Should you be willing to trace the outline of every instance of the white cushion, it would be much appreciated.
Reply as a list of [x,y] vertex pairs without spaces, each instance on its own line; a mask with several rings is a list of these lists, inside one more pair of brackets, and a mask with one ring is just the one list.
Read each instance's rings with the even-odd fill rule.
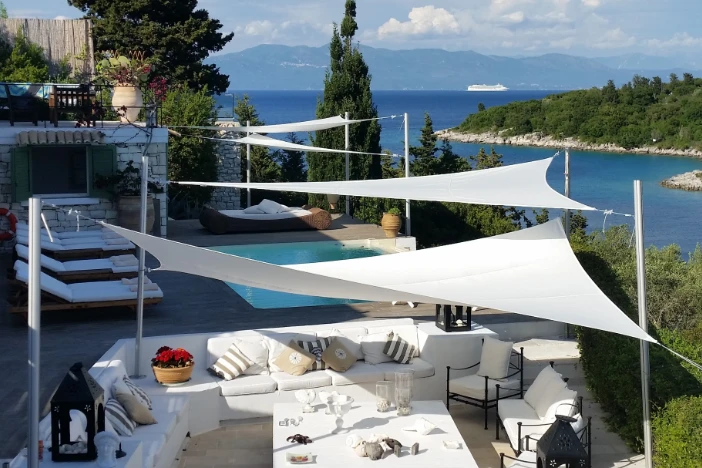
[[415,379],[430,377],[435,374],[434,366],[430,363],[419,358],[414,358],[410,364],[401,364],[394,362],[388,362],[376,365],[375,367],[384,370],[385,380],[391,381],[395,381],[395,372],[409,370],[413,370]]
[[587,425],[587,421],[583,418],[581,414],[576,415],[576,421],[572,423],[571,424],[574,430],[580,439],[581,437],[582,439],[582,431],[585,429]]
[[382,331],[384,332],[368,334],[361,339],[361,346],[365,361],[370,364],[378,364],[392,361],[391,357],[386,355],[383,351],[387,343],[389,331],[388,332]]
[[257,337],[234,338],[233,343],[253,364],[243,372],[246,375],[268,375],[268,359],[269,351],[262,337]]
[[265,213],[270,214],[274,214],[287,211],[287,208],[272,200],[265,199],[259,203],[258,208]]
[[[539,399],[549,386],[557,385],[559,381],[562,382],[562,376],[558,373],[550,366],[546,366],[537,376],[536,378],[524,395],[524,400],[533,408],[537,407]],[[565,388],[565,383],[561,386]]]
[[[522,399],[506,399],[500,401],[498,405],[498,413],[502,422],[511,444],[515,451],[518,447],[518,422],[529,425],[537,425],[533,427],[522,427],[522,450],[526,449],[525,437],[529,436],[535,439],[540,438],[550,426],[550,424],[544,424],[532,408]],[[536,450],[535,443],[530,442],[530,450]]]
[[362,362],[360,362],[355,364],[345,372],[337,372],[331,369],[326,369],[325,372],[331,376],[331,383],[336,386],[352,385],[366,383],[381,381],[385,380],[385,374],[378,364],[377,366]]
[[[485,376],[471,375],[449,380],[449,392],[481,400],[485,400]],[[488,378],[487,393],[487,399],[490,400],[496,398],[496,384],[500,384],[500,395],[503,396],[514,393],[514,390],[518,390],[520,385],[519,379],[511,379],[502,381],[498,381]]]
[[483,343],[479,369],[476,374],[480,376],[485,376],[496,380],[505,378],[509,372],[509,366],[511,354],[514,342],[505,342],[486,336]]
[[266,331],[261,333],[265,338],[265,344],[268,349],[268,367],[271,372],[283,372],[275,363],[276,360],[287,347],[290,341],[311,341],[316,339],[316,333],[283,333]]
[[566,383],[561,379],[551,379],[550,383],[542,392],[534,408],[533,408],[539,417],[540,418],[545,418],[551,405],[557,401],[556,399],[562,390],[566,389]]
[[311,372],[308,372],[300,376],[295,376],[281,372],[272,373],[271,375],[272,379],[276,381],[278,389],[283,391],[305,389],[312,389],[331,385],[332,380],[331,375],[327,374],[326,371],[315,371]]
[[[332,338],[338,339],[342,344],[345,347],[356,356],[357,360],[362,360],[364,357],[361,346],[361,339],[367,334],[364,328],[356,329],[358,328],[341,330],[335,328],[326,336]],[[324,336],[321,332],[319,336]]]
[[266,213],[257,206],[259,205],[254,205],[252,206],[247,208],[242,211],[246,214],[262,214]]
[[229,381],[222,381],[218,382],[221,389],[221,394],[226,397],[233,396],[273,393],[277,387],[276,381],[268,375],[245,375]]
[[542,419],[545,422],[554,422],[556,415],[573,416],[578,413],[577,404],[577,391],[564,388],[559,391],[554,397],[553,402],[549,407]]

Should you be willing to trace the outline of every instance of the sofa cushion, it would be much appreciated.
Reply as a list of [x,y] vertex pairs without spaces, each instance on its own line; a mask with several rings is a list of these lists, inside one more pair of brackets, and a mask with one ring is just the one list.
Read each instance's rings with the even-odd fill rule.
[[329,345],[322,355],[322,360],[326,363],[328,367],[338,372],[346,372],[355,364],[357,360],[355,355],[340,341],[338,337],[333,337]]
[[142,444],[143,468],[154,468],[158,463],[160,454],[166,443],[167,438],[162,434],[143,434],[139,439]]
[[300,376],[306,373],[316,361],[316,356],[302,349],[295,341],[291,341],[288,345],[279,355],[274,362],[275,366],[287,374],[295,376]]
[[157,421],[154,417],[149,409],[144,405],[130,392],[124,393],[119,389],[115,389],[116,398],[125,410],[133,421],[140,425],[153,425],[157,423]]
[[232,344],[230,348],[207,370],[211,370],[216,375],[227,381],[232,380],[242,375],[253,363],[236,345]]
[[384,331],[382,332],[368,334],[362,338],[361,345],[365,361],[370,364],[377,364],[392,361],[392,358],[383,352],[385,348],[388,338],[392,331]]
[[537,415],[541,418],[545,418],[549,409],[556,401],[557,395],[566,388],[566,384],[562,379],[558,378],[559,379],[551,379],[548,386],[544,388],[539,397],[534,408]]
[[532,408],[536,408],[541,397],[548,387],[555,385],[564,389],[565,385],[562,379],[561,374],[557,373],[551,366],[547,366],[541,370],[534,381],[524,395],[524,399]]
[[233,344],[251,361],[252,365],[244,371],[244,375],[268,375],[268,359],[269,351],[267,346],[263,337],[259,335],[259,336],[236,338],[233,339]]
[[392,381],[396,380],[394,375],[396,371],[414,370],[414,379],[430,377],[435,374],[435,369],[432,364],[419,358],[414,358],[410,364],[401,364],[394,362],[383,363],[375,366],[376,368],[380,369],[384,372],[385,380]]
[[354,354],[357,360],[362,360],[364,357],[361,347],[361,340],[367,333],[365,328],[360,328],[356,327],[356,328],[333,329],[327,334],[320,334],[320,336],[327,336],[331,338],[336,337],[350,351]]
[[284,373],[275,373],[271,374],[271,378],[276,382],[279,390],[287,391],[289,390],[312,389],[331,385],[331,376],[327,373],[329,370],[317,371],[307,373],[299,376],[295,376]]
[[231,396],[235,396],[255,394],[260,394],[273,393],[277,387],[276,381],[270,375],[260,375],[256,376],[242,376],[239,378],[229,381],[222,381],[218,383],[221,388],[221,394],[226,397]]
[[108,399],[115,398],[113,391],[112,392],[113,386],[118,379],[121,381],[127,374],[125,367],[121,361],[112,361],[96,379],[98,383],[104,390],[104,399],[107,403]]
[[331,384],[338,386],[351,385],[381,381],[385,380],[385,373],[383,368],[379,365],[373,365],[361,362],[355,364],[345,372],[341,373],[327,368],[326,372],[331,378]]
[[[522,399],[506,399],[500,401],[498,405],[498,412],[513,449],[518,449],[518,422],[522,422],[525,425],[532,425],[532,427],[527,426],[523,426],[521,431],[522,441],[522,450],[526,449],[525,438],[528,436],[535,439],[540,438],[550,426],[550,424],[544,424],[532,408]],[[535,444],[531,442],[530,449],[535,450]]]
[[419,344],[416,325],[411,324],[409,325],[383,326],[373,327],[368,327],[368,335],[383,332],[387,333],[392,332],[398,335],[415,347],[415,357],[419,357]]
[[149,409],[152,409],[152,402],[148,394],[144,390],[131,380],[128,376],[124,375],[121,380],[115,383],[122,393],[127,393],[123,390],[126,388],[138,401]]
[[498,380],[505,378],[508,374],[511,354],[514,344],[513,342],[505,342],[486,336],[483,342],[480,365],[476,375],[483,376]]
[[415,347],[395,333],[389,335],[382,353],[392,358],[396,362],[403,364],[409,364],[415,353]]
[[157,424],[145,425],[138,425],[134,431],[133,437],[138,438],[144,434],[164,435],[168,439],[174,431],[178,421],[178,414],[175,412],[169,412],[160,407],[158,410],[153,410],[153,416],[158,422]]
[[[485,384],[486,376],[470,375],[449,380],[449,391],[461,395],[481,400],[484,400],[486,391]],[[487,378],[487,399],[492,400],[496,398],[497,393],[496,388],[496,384],[500,384],[500,395],[503,396],[514,393],[513,390],[518,390],[520,385],[519,379],[511,379],[499,381]]]
[[315,356],[315,361],[309,368],[309,370],[322,370],[327,368],[326,364],[322,358],[322,355],[329,345],[331,341],[329,338],[319,338],[313,341],[298,341],[297,344],[304,350]]

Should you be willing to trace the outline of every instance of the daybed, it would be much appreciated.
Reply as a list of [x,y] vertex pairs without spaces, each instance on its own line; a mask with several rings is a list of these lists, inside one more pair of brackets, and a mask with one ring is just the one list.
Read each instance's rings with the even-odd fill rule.
[[[62,262],[41,254],[41,261],[42,271],[66,283],[117,280],[136,277],[138,273],[138,259],[133,255],[100,259],[78,260]],[[25,245],[17,244],[15,249],[18,258],[28,262],[29,256],[29,250]]]
[[[137,295],[134,279],[128,285],[121,281],[109,281],[66,284],[44,273],[41,273],[42,301],[41,311],[67,310],[112,307],[126,307],[135,308]],[[18,259],[14,265],[16,285],[20,286],[13,297],[8,293],[8,300],[11,304],[9,311],[13,313],[27,314],[27,288],[29,273],[28,265]],[[157,304],[163,299],[163,293],[155,283],[151,283],[144,293],[144,304]]]
[[[140,374],[148,374],[147,378],[134,381],[155,401],[153,415],[159,424],[137,427],[133,436],[121,440],[140,440],[146,444],[143,448],[144,468],[170,468],[188,433],[193,436],[217,429],[221,421],[272,416],[274,403],[296,401],[295,392],[300,389],[313,389],[317,392],[334,391],[351,396],[357,401],[374,402],[376,381],[394,380],[394,371],[409,368],[416,370],[413,398],[417,400],[441,400],[444,396],[445,369],[447,365],[456,365],[464,359],[476,359],[480,354],[482,338],[496,334],[475,324],[473,332],[445,333],[430,323],[415,324],[411,319],[354,322],[272,329],[248,330],[229,333],[144,337],[141,342]],[[309,371],[300,377],[277,371],[270,363],[274,353],[279,352],[280,343],[299,338],[305,340],[341,334],[356,345],[366,336],[386,333],[392,331],[418,348],[417,356],[408,364],[385,362],[373,365],[361,360],[343,374],[329,369]],[[190,381],[177,386],[163,386],[154,381],[149,361],[162,346],[186,348],[194,357],[195,367]],[[118,340],[89,371],[105,390],[106,399],[115,380],[135,373],[134,339]],[[205,370],[235,344],[255,355],[248,356],[257,364],[245,374],[227,382]],[[39,426],[45,429],[41,437],[49,437],[48,415]],[[319,398],[312,404],[319,407]],[[333,418],[329,422],[333,428]]]
[[267,232],[305,230],[325,230],[331,226],[331,216],[328,212],[318,208],[311,208],[307,210],[300,208],[290,208],[269,200],[264,200],[259,204],[243,210],[228,210],[218,211],[207,206],[201,211],[200,219],[201,225],[214,234],[257,232]]
[[[44,232],[41,236],[41,250],[47,255],[59,260],[71,259],[107,258],[118,255],[134,254],[136,250],[135,245],[123,237],[106,239],[95,237],[91,237],[71,239],[65,239],[53,238],[53,242]],[[29,246],[29,241],[28,232],[18,231],[16,238],[18,244]]]

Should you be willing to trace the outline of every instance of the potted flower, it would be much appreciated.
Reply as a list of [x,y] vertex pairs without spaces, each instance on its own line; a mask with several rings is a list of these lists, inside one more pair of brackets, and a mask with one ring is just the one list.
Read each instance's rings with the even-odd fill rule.
[[172,384],[185,382],[190,379],[194,366],[194,358],[189,352],[182,348],[173,349],[167,346],[163,346],[157,350],[155,357],[151,359],[152,368],[156,381],[162,384]]
[[[111,176],[96,175],[95,184],[97,188],[111,190],[114,194],[117,202],[118,220],[118,225],[136,231],[140,231],[141,199],[141,170],[134,166],[134,161],[128,161],[124,169],[118,170]],[[151,233],[155,219],[155,212],[152,194],[164,192],[164,184],[159,179],[149,178],[147,182],[148,195],[147,204],[147,213],[146,232]]]
[[100,81],[114,86],[114,93],[112,99],[113,108],[120,116],[121,122],[126,123],[135,122],[143,106],[143,96],[141,87],[145,85],[152,70],[152,66],[134,53],[132,58],[121,55],[112,56],[108,54],[96,64],[96,71]]
[[402,225],[401,213],[399,209],[395,208],[391,208],[391,209],[384,213],[381,221],[381,225],[385,233],[387,238],[393,238],[397,237],[397,235]]

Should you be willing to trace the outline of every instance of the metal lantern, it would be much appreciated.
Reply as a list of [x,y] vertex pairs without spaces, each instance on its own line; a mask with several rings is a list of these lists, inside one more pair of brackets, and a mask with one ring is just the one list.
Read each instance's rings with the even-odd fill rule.
[[[97,452],[94,442],[94,438],[97,433],[105,430],[104,390],[79,362],[72,366],[59,386],[51,400],[52,458],[53,462],[70,461],[88,461],[97,459]],[[77,410],[85,415],[87,422],[86,430],[87,436],[87,441],[77,441],[71,440],[70,426],[72,410]]]
[[564,465],[570,468],[588,468],[588,454],[583,444],[575,432],[572,426],[576,419],[568,416],[557,415],[555,421],[537,443],[537,468],[555,468]]
[[464,306],[455,306],[455,314],[454,311],[454,307],[450,305],[443,305],[437,304],[436,308],[435,325],[446,332],[463,331],[471,331],[471,319],[472,307],[465,308],[465,317],[464,314]]

